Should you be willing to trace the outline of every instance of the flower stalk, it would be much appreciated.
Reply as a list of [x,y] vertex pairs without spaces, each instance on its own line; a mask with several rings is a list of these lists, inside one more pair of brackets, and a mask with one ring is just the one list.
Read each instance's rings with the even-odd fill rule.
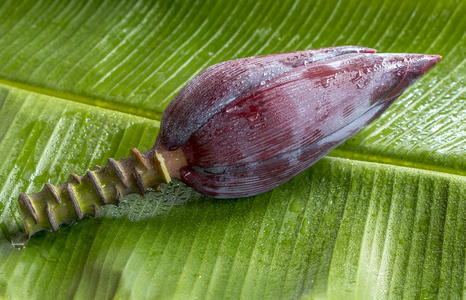
[[153,149],[143,153],[139,152],[136,148],[132,148],[130,157],[116,161],[110,157],[104,167],[97,166],[92,170],[87,171],[85,175],[81,177],[72,173],[66,182],[58,186],[46,183],[41,191],[30,195],[21,192],[18,200],[20,209],[27,235],[30,236],[39,230],[58,230],[61,224],[70,224],[77,219],[81,219],[86,216],[97,216],[100,207],[108,204],[119,205],[126,194],[137,193],[144,195],[148,187],[157,189],[160,184],[170,182],[170,176],[162,156]]

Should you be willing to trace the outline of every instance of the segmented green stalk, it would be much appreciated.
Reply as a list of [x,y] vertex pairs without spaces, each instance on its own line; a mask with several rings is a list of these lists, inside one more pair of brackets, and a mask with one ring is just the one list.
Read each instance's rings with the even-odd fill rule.
[[148,187],[158,188],[159,184],[170,182],[170,177],[167,171],[164,160],[156,151],[152,149],[144,153],[140,153],[137,149],[133,148],[129,157],[118,161],[110,158],[104,167],[96,166],[93,171],[88,171],[84,176],[80,177],[75,174],[71,174],[69,179],[61,185],[57,186],[47,183],[41,191],[30,195],[21,193],[18,199],[19,205],[28,237],[41,230],[58,230],[61,224],[71,224],[74,220],[82,218],[87,215],[96,216],[100,207],[107,204],[119,205],[123,196],[132,193],[145,194]]

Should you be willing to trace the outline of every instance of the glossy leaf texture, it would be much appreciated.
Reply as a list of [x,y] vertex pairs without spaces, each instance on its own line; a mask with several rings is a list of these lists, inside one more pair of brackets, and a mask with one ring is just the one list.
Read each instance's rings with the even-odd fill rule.
[[[441,0],[437,1],[212,1],[4,1],[0,3],[0,218],[0,298],[8,298],[132,298],[136,299],[153,298],[312,298],[464,298],[466,238],[466,32],[466,1]],[[47,180],[55,185],[65,180],[71,172],[81,174],[96,164],[104,164],[107,158],[128,156],[130,146],[148,150],[157,136],[159,121],[164,108],[189,80],[211,64],[242,57],[340,45],[358,45],[384,52],[411,52],[443,55],[443,60],[399,98],[383,116],[303,173],[270,192],[246,199],[216,200],[205,198],[178,181],[146,196],[129,196],[121,207],[107,207],[99,218],[82,220],[55,233],[42,233],[33,237],[23,250],[13,248],[10,239],[19,244],[22,225],[16,204],[19,192],[37,192]]]

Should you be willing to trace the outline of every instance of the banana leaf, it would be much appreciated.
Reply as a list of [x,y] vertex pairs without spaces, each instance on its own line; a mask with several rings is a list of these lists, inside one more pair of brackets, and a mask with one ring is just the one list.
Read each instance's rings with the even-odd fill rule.
[[[120,299],[186,299],[201,298],[285,299],[465,298],[466,207],[466,0],[379,1],[359,0],[228,1],[224,0],[188,1],[112,0],[29,1],[3,0],[0,9],[0,298],[21,299],[115,298]],[[244,199],[218,200],[205,197],[178,181],[144,195],[128,195],[120,207],[106,206],[97,218],[85,218],[54,232],[39,232],[26,243],[17,201],[19,192],[37,193],[45,182],[60,184],[72,173],[82,174],[95,165],[104,165],[108,157],[127,157],[132,146],[147,151],[155,140],[164,108],[183,86],[199,72],[213,63],[248,56],[341,45],[356,45],[375,48],[380,52],[411,52],[443,55],[443,60],[409,89],[384,115],[300,175],[270,192]]]

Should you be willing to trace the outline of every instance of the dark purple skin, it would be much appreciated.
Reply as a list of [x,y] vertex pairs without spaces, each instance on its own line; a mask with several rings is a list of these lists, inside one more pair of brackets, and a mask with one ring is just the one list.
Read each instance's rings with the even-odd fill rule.
[[169,105],[162,119],[161,132],[155,144],[169,150],[181,148],[186,157],[187,165],[181,168],[179,179],[206,195],[218,198],[233,198],[255,195],[272,189],[302,172],[333,149],[377,118],[413,83],[441,59],[441,57],[418,54],[375,54],[373,49],[354,47],[335,47],[241,59],[222,63],[208,68],[186,86]]

